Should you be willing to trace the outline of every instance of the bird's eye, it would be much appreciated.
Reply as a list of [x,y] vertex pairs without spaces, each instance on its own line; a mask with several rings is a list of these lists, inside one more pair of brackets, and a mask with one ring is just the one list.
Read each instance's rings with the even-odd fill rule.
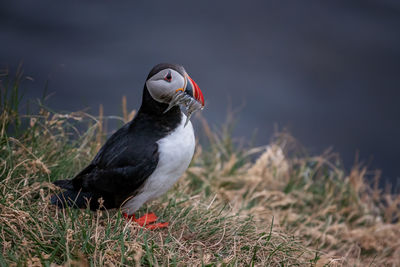
[[164,78],[165,81],[170,82],[171,82],[172,78],[172,75],[170,69],[167,74]]

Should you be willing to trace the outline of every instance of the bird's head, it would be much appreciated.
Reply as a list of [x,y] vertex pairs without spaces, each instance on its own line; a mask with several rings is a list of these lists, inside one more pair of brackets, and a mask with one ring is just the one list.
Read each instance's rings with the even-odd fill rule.
[[146,87],[152,98],[158,102],[169,105],[164,112],[166,112],[174,106],[179,105],[184,105],[188,111],[189,115],[196,110],[203,109],[204,105],[204,97],[198,85],[194,81],[186,72],[182,66],[173,64],[162,63],[155,66],[150,72],[146,81]]

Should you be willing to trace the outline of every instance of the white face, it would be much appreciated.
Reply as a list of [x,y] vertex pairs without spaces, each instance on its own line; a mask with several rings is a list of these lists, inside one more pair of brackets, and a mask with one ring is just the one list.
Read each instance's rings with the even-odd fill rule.
[[176,71],[172,69],[164,69],[151,77],[150,79],[146,81],[146,85],[149,92],[153,99],[159,102],[164,103],[169,103],[172,97],[178,89],[185,89],[185,78],[181,74]]

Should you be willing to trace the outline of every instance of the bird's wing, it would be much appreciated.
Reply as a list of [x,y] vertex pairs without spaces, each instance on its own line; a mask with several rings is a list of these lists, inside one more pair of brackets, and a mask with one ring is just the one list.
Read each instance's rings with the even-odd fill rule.
[[[110,166],[105,168],[101,168],[94,165],[90,165],[74,178],[74,188],[80,188],[85,192],[91,192],[101,194],[105,193],[109,194],[122,195],[128,194],[136,191],[153,172],[157,165],[158,159],[157,144],[155,144],[151,154],[149,150],[139,158],[135,160],[132,159],[132,163],[130,164],[119,166]],[[90,170],[86,172],[85,170]]]
[[129,125],[125,125],[110,137],[89,165],[78,174],[73,180],[74,188],[78,190],[81,189],[85,192],[91,192],[101,194],[109,194],[122,195],[131,193],[138,189],[148,177],[152,174],[156,167],[158,162],[158,144],[155,142],[148,143],[140,136],[129,133]]
[[126,166],[114,168],[102,169],[97,168],[93,171],[87,174],[83,177],[82,187],[85,192],[86,190],[93,191],[104,192],[116,194],[124,194],[128,193],[133,192],[140,187],[143,183],[151,174],[154,170],[157,165],[156,159],[150,159],[155,162],[139,163],[133,166]]

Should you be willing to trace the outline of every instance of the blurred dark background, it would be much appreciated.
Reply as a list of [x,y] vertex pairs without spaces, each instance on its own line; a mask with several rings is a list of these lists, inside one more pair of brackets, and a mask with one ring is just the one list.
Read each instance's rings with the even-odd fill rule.
[[25,75],[33,77],[34,81],[25,83],[26,98],[40,97],[48,81],[48,93],[55,92],[47,105],[58,110],[73,111],[90,107],[89,113],[97,114],[98,105],[103,103],[106,115],[121,115],[121,95],[127,95],[129,109],[137,108],[140,104],[143,83],[151,67],[160,62],[181,63],[199,85],[205,95],[207,107],[202,114],[210,123],[217,126],[224,122],[230,103],[233,108],[244,106],[236,116],[238,120],[234,135],[249,140],[257,128],[256,144],[266,144],[271,138],[275,123],[281,129],[286,128],[313,153],[319,153],[329,147],[340,153],[346,167],[351,168],[358,150],[360,160],[374,169],[382,169],[385,182],[396,183],[400,176],[399,152],[400,144],[400,2],[395,0],[329,1],[156,1],[25,1],[0,1],[0,65],[14,70],[22,61]]

